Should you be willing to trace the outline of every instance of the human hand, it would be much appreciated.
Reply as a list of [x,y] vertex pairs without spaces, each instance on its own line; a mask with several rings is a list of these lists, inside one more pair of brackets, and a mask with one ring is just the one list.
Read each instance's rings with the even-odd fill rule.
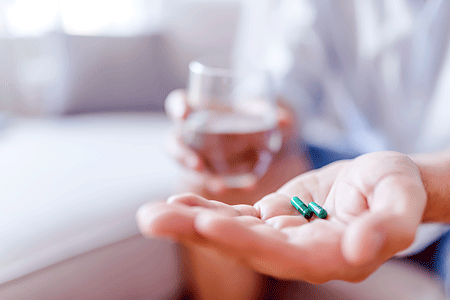
[[[189,170],[199,172],[203,172],[203,176],[195,177],[196,183],[191,179],[191,185],[187,190],[194,191],[204,196],[218,198],[222,200],[230,198],[229,194],[230,190],[222,181],[219,176],[214,176],[205,172],[205,161],[185,144],[183,143],[180,130],[182,121],[186,119],[192,111],[187,102],[184,90],[179,89],[171,92],[167,97],[165,103],[166,113],[175,125],[175,129],[166,144],[168,153],[184,167]],[[290,149],[293,148],[298,148],[297,141],[296,124],[292,108],[288,107],[285,101],[277,100],[277,125],[282,134],[282,148],[274,158],[272,165],[280,165],[279,161],[285,161],[281,165],[289,171],[289,167],[283,165],[291,158],[287,159],[285,158],[295,152],[295,158],[289,162],[300,167],[295,173],[287,172],[288,176],[276,177],[270,174],[269,177],[273,178],[278,178],[285,181],[273,180],[264,182],[264,187],[268,184],[272,187],[271,191],[275,190],[285,182],[294,176],[310,168],[308,167],[300,166],[308,163],[305,158],[303,162],[298,161],[302,154],[299,155],[299,149]],[[258,182],[254,182],[244,189],[239,189],[241,193],[247,191],[254,191],[260,189]],[[277,168],[271,167],[267,173],[274,172],[278,172]],[[236,140],[234,148],[239,149],[240,146]],[[242,147],[248,147],[247,139]],[[265,188],[267,194],[270,191]],[[255,101],[256,106],[259,101]],[[232,194],[236,194],[235,190]],[[295,140],[296,145],[293,145]]]
[[[337,162],[318,170],[311,171],[297,177],[286,184],[275,193],[268,195],[252,206],[246,205],[231,206],[192,195],[176,196],[169,199],[167,203],[154,204],[139,211],[138,220],[142,234],[153,236],[169,236],[185,244],[192,244],[213,249],[246,265],[258,272],[279,278],[302,280],[314,283],[320,283],[335,279],[350,281],[361,281],[388,259],[411,244],[423,214],[426,202],[426,195],[417,166],[406,156],[393,152],[379,152],[361,156],[353,160]],[[290,203],[291,196],[298,196],[306,203],[313,201],[323,206],[329,213],[326,220],[314,218],[308,221],[301,216]]]

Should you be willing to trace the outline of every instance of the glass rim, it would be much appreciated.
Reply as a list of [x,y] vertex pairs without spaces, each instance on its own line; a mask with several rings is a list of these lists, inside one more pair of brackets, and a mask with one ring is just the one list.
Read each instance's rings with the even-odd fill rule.
[[237,76],[237,72],[231,66],[227,67],[213,66],[213,62],[209,64],[205,62],[209,59],[216,59],[217,61],[227,59],[230,57],[223,55],[219,55],[217,56],[207,56],[198,58],[194,60],[189,63],[189,71],[194,74],[207,76],[214,77],[226,77],[231,78]]

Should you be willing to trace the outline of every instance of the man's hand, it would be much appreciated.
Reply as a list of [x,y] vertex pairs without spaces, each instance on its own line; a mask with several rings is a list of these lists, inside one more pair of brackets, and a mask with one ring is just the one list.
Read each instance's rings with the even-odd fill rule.
[[[406,156],[393,152],[379,152],[361,156],[352,160],[337,162],[318,170],[308,172],[295,178],[273,193],[266,196],[254,205],[229,205],[205,199],[191,194],[171,197],[166,203],[152,204],[143,207],[138,213],[138,222],[143,235],[169,237],[186,244],[192,244],[212,249],[247,265],[255,271],[279,278],[302,280],[314,283],[320,283],[335,279],[359,281],[364,279],[388,259],[411,244],[423,215],[427,198],[418,167]],[[325,220],[314,218],[306,221],[289,202],[292,196],[297,196],[305,202],[315,201],[327,210],[329,216]]]
[[[276,154],[266,174],[251,186],[240,189],[227,188],[223,183],[219,177],[203,174],[205,176],[190,177],[188,182],[184,182],[187,186],[183,190],[194,192],[208,198],[213,198],[228,203],[237,203],[236,198],[245,199],[245,203],[252,204],[262,196],[274,191],[287,181],[299,174],[311,169],[308,159],[299,147],[299,138],[297,132],[298,125],[292,108],[288,106],[285,101],[278,99],[276,108],[277,116],[277,126],[282,134],[282,148],[278,154]],[[180,130],[182,123],[189,115],[192,111],[187,102],[184,90],[179,89],[171,92],[167,97],[165,103],[165,107],[166,113],[173,123],[175,128],[174,132],[167,139],[166,148],[168,153],[185,168],[192,171],[200,172],[204,171],[205,163],[198,155],[182,142]],[[258,104],[256,100],[254,104]]]
[[[188,206],[175,197],[163,204],[150,204],[151,215],[147,221],[141,219],[143,223],[150,222],[148,228],[152,227],[153,234],[161,229],[160,235],[172,235],[185,244],[183,255],[186,259],[185,264],[185,270],[190,276],[188,285],[195,297],[203,299],[250,299],[257,298],[265,284],[265,277],[237,261],[224,256],[219,252],[199,247],[200,243],[192,225],[195,218],[196,205]],[[282,132],[283,142],[282,149],[276,155],[265,174],[252,186],[244,188],[226,188],[219,178],[211,176],[195,176],[198,180],[184,178],[179,187],[182,191],[194,192],[206,198],[219,200],[229,204],[253,204],[262,197],[276,190],[289,180],[311,168],[309,161],[304,152],[299,147],[299,141],[296,132],[297,127],[292,109],[288,108],[282,101],[278,101],[277,112],[278,129]],[[175,131],[168,137],[167,150],[185,169],[202,172],[205,166],[204,162],[182,142],[181,135],[179,131],[183,121],[187,119],[192,110],[188,103],[184,90],[175,90],[168,95],[165,104],[166,112],[174,124]],[[212,269],[221,276],[211,276]],[[215,203],[219,208],[229,207]],[[226,215],[224,209],[219,212]]]

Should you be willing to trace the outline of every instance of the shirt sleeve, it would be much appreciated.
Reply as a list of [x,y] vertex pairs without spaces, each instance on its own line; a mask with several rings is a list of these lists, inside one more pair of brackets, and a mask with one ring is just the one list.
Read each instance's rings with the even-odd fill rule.
[[445,224],[432,223],[427,224],[423,224],[419,226],[417,231],[416,236],[414,241],[410,247],[402,251],[397,253],[396,256],[403,257],[413,255],[419,253],[442,236],[450,230],[450,226]]

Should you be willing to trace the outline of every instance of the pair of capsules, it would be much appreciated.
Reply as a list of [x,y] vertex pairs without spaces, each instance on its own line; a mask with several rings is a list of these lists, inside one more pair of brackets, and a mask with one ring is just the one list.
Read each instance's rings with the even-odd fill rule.
[[316,203],[315,202],[311,202],[307,205],[303,202],[297,197],[293,197],[291,200],[291,204],[307,219],[311,218],[313,213],[318,217],[324,220],[327,216],[327,214],[326,210]]

